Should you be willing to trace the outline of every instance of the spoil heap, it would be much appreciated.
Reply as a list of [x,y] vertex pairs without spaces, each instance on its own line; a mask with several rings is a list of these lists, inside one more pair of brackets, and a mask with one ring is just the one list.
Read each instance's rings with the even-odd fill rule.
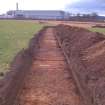
[[75,71],[82,86],[82,89],[84,89],[89,97],[91,98],[91,102],[94,104],[101,105],[105,105],[105,90],[104,92],[105,86],[105,38],[103,34],[91,32],[85,29],[81,28],[67,26],[61,25],[57,26],[56,27],[56,33],[57,37],[59,37],[61,43],[64,48],[64,50],[68,57],[70,62],[71,69]]

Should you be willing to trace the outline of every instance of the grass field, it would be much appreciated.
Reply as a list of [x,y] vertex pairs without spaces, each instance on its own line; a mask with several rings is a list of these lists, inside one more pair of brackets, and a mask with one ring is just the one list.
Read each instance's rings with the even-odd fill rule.
[[24,48],[28,45],[29,39],[31,39],[34,34],[40,30],[43,26],[43,25],[36,23],[35,23],[32,21],[24,21],[8,20],[0,20],[0,72],[4,72],[4,73],[8,71],[9,65],[16,53],[19,51],[23,48]]
[[97,32],[105,34],[105,28],[91,28],[88,30],[95,32]]

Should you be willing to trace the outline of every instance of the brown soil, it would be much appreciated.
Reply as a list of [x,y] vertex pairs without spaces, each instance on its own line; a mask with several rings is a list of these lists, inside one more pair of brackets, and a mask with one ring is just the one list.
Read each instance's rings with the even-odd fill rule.
[[[46,23],[52,25],[59,25],[60,24],[67,25],[75,27],[88,28],[90,28],[96,26],[101,26],[102,28],[102,25],[104,29],[105,23],[103,22],[87,22],[73,21],[53,21],[55,20],[51,21],[50,20],[48,21],[46,20],[45,22],[43,19],[43,23]],[[39,22],[40,24],[40,21]]]
[[105,91],[104,93],[105,85],[105,36],[99,33],[94,33],[89,31],[85,29],[73,27],[60,25],[56,27],[56,33],[60,39],[61,42],[65,48],[65,51],[69,58],[72,68],[78,75],[77,75],[79,80],[80,80],[81,85],[85,93],[86,96],[87,94],[92,102],[92,105],[105,105]]
[[105,90],[104,92],[105,86],[105,40],[100,42],[99,42],[85,50],[84,49],[82,59],[84,62],[84,64],[88,71],[87,76],[87,83],[88,87],[90,87],[93,91],[94,89],[94,99],[97,104],[100,105],[100,104],[105,105]]
[[52,28],[48,28],[44,34],[43,35],[40,41],[40,48],[37,53],[38,54],[35,54],[33,63],[31,69],[25,78],[24,84],[21,90],[18,95],[15,105],[81,105],[80,100],[80,95],[76,93],[77,89],[75,85],[71,75],[69,71],[68,70],[66,62],[65,64],[65,59],[62,53],[60,48],[59,48],[54,36]]
[[97,24],[95,25],[91,26],[94,28],[105,28],[105,24]]
[[85,102],[86,105],[105,105],[105,90],[104,92],[105,86],[105,36],[99,33],[94,33],[82,28],[72,27],[68,25],[57,25],[59,26],[50,27],[46,27],[43,29],[30,41],[28,49],[20,51],[16,56],[11,65],[11,69],[10,73],[7,73],[6,77],[0,83],[0,105],[81,105]]

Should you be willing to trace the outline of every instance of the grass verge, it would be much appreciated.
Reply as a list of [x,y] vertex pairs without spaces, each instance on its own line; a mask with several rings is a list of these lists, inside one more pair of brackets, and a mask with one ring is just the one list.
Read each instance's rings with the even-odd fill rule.
[[22,48],[26,48],[28,45],[29,40],[31,39],[33,35],[41,29],[44,25],[36,23],[33,21],[27,21],[11,20],[0,20],[0,72],[3,72],[4,73],[8,71],[9,65],[16,53],[22,49]]
[[105,28],[90,28],[89,30],[93,32],[97,32],[105,34]]

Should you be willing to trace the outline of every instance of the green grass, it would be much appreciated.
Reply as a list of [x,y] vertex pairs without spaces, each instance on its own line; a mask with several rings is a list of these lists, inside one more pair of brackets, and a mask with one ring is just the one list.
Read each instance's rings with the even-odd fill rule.
[[90,28],[89,30],[93,32],[97,32],[105,34],[105,28]]
[[33,21],[26,21],[10,20],[0,20],[0,72],[4,72],[4,73],[8,71],[9,65],[16,53],[20,51],[22,48],[26,48],[28,45],[29,39],[31,39],[35,33],[39,31],[43,26],[44,25],[34,23]]

